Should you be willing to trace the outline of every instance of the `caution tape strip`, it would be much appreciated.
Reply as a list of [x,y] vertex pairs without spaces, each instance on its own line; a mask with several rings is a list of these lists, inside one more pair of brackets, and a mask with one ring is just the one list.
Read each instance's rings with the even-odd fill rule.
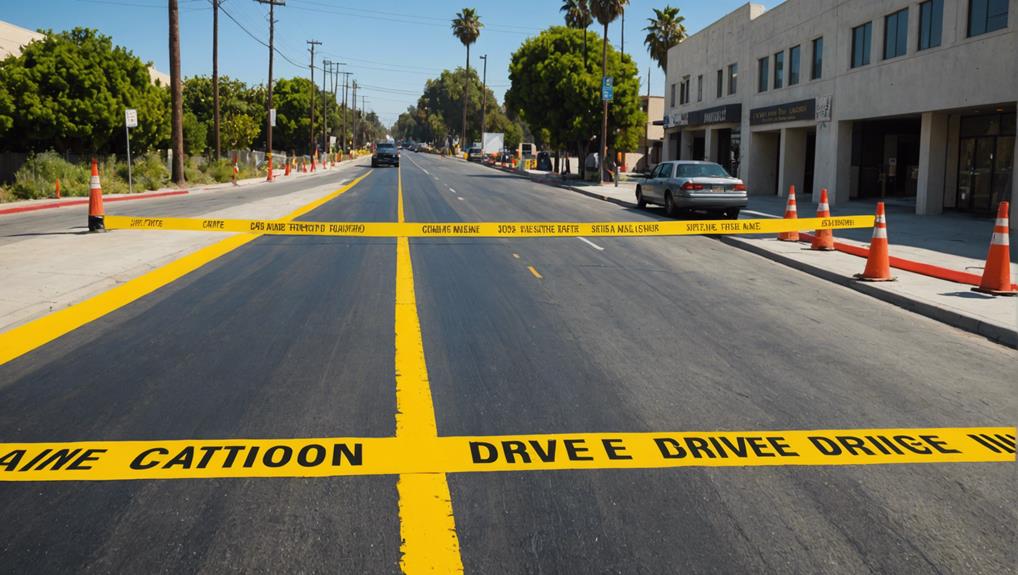
[[78,481],[266,477],[325,477],[334,476],[590,469],[629,469],[701,467],[811,466],[1015,461],[1015,427],[1009,427],[950,428],[629,433],[594,433],[459,437],[420,439],[380,438],[253,439],[77,442],[63,443],[0,443],[0,481]]
[[506,222],[406,223],[384,222],[302,222],[292,221],[105,216],[106,229],[213,231],[217,232],[252,233],[271,235],[302,235],[358,237],[490,237],[661,236],[714,234],[757,234],[824,229],[868,228],[874,226],[874,216],[848,216],[824,218],[728,220],[633,222]]

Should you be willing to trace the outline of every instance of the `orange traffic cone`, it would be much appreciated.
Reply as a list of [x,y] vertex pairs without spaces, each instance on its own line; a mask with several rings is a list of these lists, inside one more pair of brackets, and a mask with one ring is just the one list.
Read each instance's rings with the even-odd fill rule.
[[[814,238],[811,244],[811,250],[831,251],[835,250],[834,244],[833,231],[830,229],[816,229]],[[817,218],[831,218],[830,212],[827,189],[822,189],[821,194],[820,201],[817,208]]]
[[55,185],[55,198],[57,199],[61,199],[61,186],[59,178],[56,178]]
[[310,159],[310,170],[312,173],[316,171],[316,164],[314,155],[312,155]]
[[290,176],[291,174],[291,164],[288,160],[285,165],[285,169],[284,176]]
[[[784,218],[787,219],[797,219],[797,210],[795,190],[794,184],[790,186],[790,187]],[[782,232],[778,234],[778,240],[795,242],[799,241],[799,231],[791,231],[789,232]]]
[[860,274],[855,274],[855,278],[866,281],[892,281],[896,279],[891,274],[889,260],[887,227],[884,202],[878,202],[876,209],[875,223],[867,261],[864,271]]
[[1012,285],[1010,277],[1009,229],[1008,215],[1009,211],[1009,202],[1005,201],[999,204],[995,227],[979,288],[971,288],[975,291],[996,295],[1011,296],[1018,294],[1018,286]]
[[90,232],[101,231],[105,230],[104,223],[104,210],[101,186],[98,171],[97,162],[93,157],[91,167],[90,192],[89,199],[88,228]]
[[235,154],[233,158],[232,175],[232,182],[234,186],[238,186],[239,171],[238,160]]

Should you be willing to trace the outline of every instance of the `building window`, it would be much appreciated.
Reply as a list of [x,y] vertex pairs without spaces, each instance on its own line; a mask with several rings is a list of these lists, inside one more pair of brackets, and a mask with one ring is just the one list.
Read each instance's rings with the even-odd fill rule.
[[872,23],[868,22],[860,26],[853,28],[852,35],[852,54],[851,67],[854,68],[870,64],[870,54],[872,39]]
[[898,11],[885,17],[884,40],[884,51],[883,56],[885,60],[905,55],[907,51],[908,17],[908,8]]
[[758,60],[758,92],[764,92],[768,90],[769,72],[769,57],[765,57]]
[[717,99],[723,97],[723,83],[724,79],[723,74],[723,70],[719,69],[716,74],[717,78],[716,95]]
[[919,37],[919,44],[918,49],[923,50],[940,46],[943,22],[943,0],[928,0],[919,5],[920,14]]
[[683,77],[680,83],[679,90],[679,101],[680,105],[684,105],[690,102],[690,76],[687,75]]
[[783,87],[784,63],[784,52],[779,52],[774,55],[774,78],[773,85],[774,89],[779,89]]
[[1006,28],[1008,23],[1008,6],[1009,0],[969,0],[969,12],[968,33],[969,37],[975,36],[1001,29]]
[[824,43],[822,37],[812,40],[812,55],[811,78],[812,80],[816,80],[822,78],[823,60],[823,47]]
[[799,73],[800,69],[800,53],[801,51],[800,46],[796,45],[789,49],[789,64],[788,85],[791,86],[799,83],[800,75]]
[[670,86],[670,105],[673,109],[676,105],[676,84],[672,83]]
[[702,103],[703,97],[703,74],[698,75],[698,94],[697,101]]
[[734,95],[737,91],[737,87],[738,67],[737,63],[733,63],[728,66],[728,95]]

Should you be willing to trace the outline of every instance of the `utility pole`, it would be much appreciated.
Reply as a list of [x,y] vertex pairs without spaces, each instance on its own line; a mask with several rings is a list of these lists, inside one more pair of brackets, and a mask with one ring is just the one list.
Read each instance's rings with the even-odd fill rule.
[[343,104],[343,121],[341,134],[343,139],[342,145],[343,153],[349,152],[347,136],[347,131],[349,124],[349,107],[348,103],[349,81],[349,76],[353,74],[350,72],[341,72],[344,76],[343,93],[342,106]]
[[[328,151],[326,152],[331,153],[331,147],[329,146],[328,133],[328,102],[327,98],[323,98],[323,112],[322,116],[323,140],[323,147]],[[322,90],[323,95],[328,93],[328,78],[331,73],[333,61],[323,59]]]
[[267,181],[274,181],[272,158],[272,137],[274,120],[272,103],[273,93],[273,66],[274,44],[274,6],[285,6],[285,0],[254,0],[260,3],[269,5],[269,57],[266,112],[267,112],[267,137],[266,141],[267,173]]
[[220,123],[220,103],[218,79],[218,12],[220,0],[212,0],[213,6],[213,81],[214,115],[214,127],[215,159],[218,160],[221,156]]
[[359,124],[359,120],[357,108],[357,82],[355,79],[352,84],[352,102],[353,106],[352,109],[353,115],[352,138],[354,149],[358,148],[358,135],[357,131]]
[[183,129],[182,90],[180,72],[179,10],[177,0],[168,0],[169,38],[172,121],[171,127],[172,135],[172,180],[182,188],[185,184],[185,179],[183,163],[184,148],[183,143]]
[[621,14],[621,32],[620,49],[621,57],[625,55],[624,43],[625,35],[625,10],[623,7]]
[[485,124],[486,114],[486,76],[487,54],[480,56],[480,59],[484,61],[482,79],[482,105],[481,110],[482,114],[481,125],[481,129],[482,147],[483,145],[483,136],[486,128]]
[[361,99],[362,97],[361,116],[365,121],[361,124],[364,135],[364,141],[365,145],[369,145],[368,136],[368,130],[366,124],[367,115],[366,108],[366,95],[362,94]]
[[314,81],[315,58],[314,54],[316,46],[321,45],[320,41],[313,40],[305,41],[310,47],[310,53],[311,63],[310,67],[311,81],[311,96],[310,115],[309,138],[309,154],[315,154],[315,140],[314,123],[315,99],[316,87]]

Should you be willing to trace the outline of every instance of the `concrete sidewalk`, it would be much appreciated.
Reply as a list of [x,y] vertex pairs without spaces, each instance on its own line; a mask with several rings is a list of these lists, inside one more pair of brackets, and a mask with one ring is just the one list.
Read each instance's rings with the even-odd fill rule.
[[[898,279],[894,282],[871,283],[856,281],[853,276],[865,268],[865,258],[841,252],[820,252],[809,250],[807,244],[782,242],[773,237],[751,236],[722,236],[721,240],[728,244],[872,296],[895,305],[1012,347],[1018,347],[1018,298],[996,297],[970,291],[972,286],[896,269],[891,270]],[[978,275],[982,273],[994,223],[992,219],[954,213],[932,216],[914,215],[914,206],[902,201],[886,201],[891,256]],[[566,179],[544,172],[529,171],[524,175],[534,181],[557,186],[585,195],[631,208],[636,208],[635,183],[601,184]],[[777,197],[751,196],[748,208],[742,212],[742,219],[783,216],[786,199]],[[832,208],[832,215],[867,215],[875,212],[875,200],[850,202]],[[837,230],[835,237],[840,242],[867,248],[872,229]],[[1018,267],[1012,263],[1012,283],[1018,280]],[[1012,262],[1018,253],[1012,248]],[[813,215],[803,212],[802,218]]]
[[[93,234],[83,233],[79,230],[64,230],[0,246],[0,273],[4,278],[0,292],[0,331],[4,331],[56,310],[72,305],[225,238],[231,234],[208,232],[119,230],[111,233]],[[347,161],[330,170],[308,174],[308,188],[194,216],[223,218],[276,219],[332,192],[354,177],[353,166],[366,166],[365,161]],[[223,185],[208,187],[182,198],[222,189]],[[252,180],[247,185],[262,185],[263,178]],[[331,174],[341,179],[326,178]]]

